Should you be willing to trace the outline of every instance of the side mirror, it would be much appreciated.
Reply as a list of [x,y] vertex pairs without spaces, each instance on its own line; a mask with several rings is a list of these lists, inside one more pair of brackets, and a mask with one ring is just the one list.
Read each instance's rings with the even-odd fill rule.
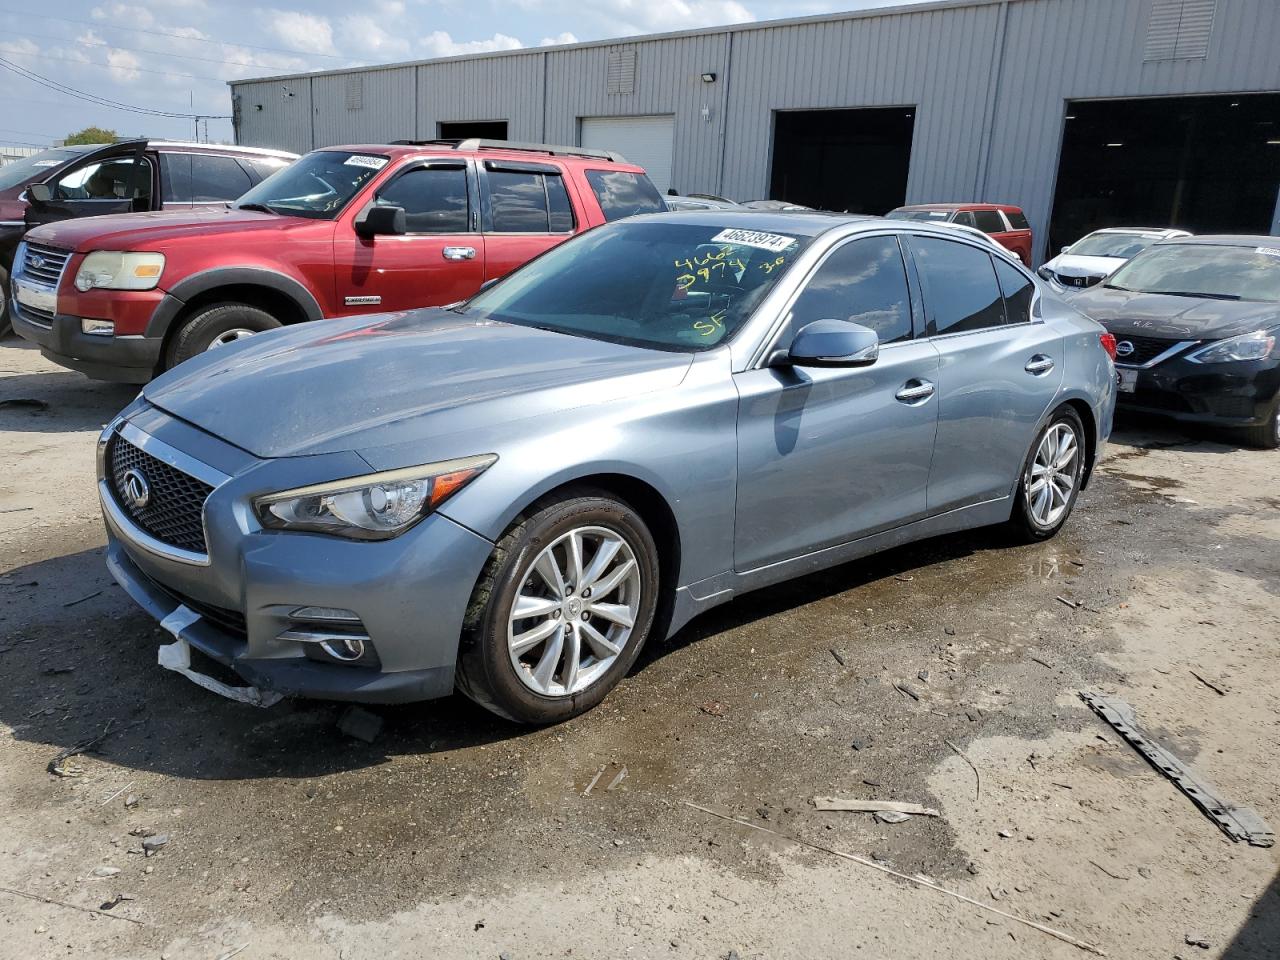
[[787,355],[787,362],[793,366],[810,367],[856,367],[872,365],[878,358],[879,340],[876,332],[860,324],[836,319],[822,319],[805,325],[797,334]]
[[42,205],[48,203],[52,197],[52,189],[48,183],[36,183],[30,185],[27,190],[29,200],[36,204]]
[[486,280],[482,283],[477,292],[482,292],[487,290],[504,278],[500,277],[495,277]]
[[374,203],[367,207],[356,219],[354,223],[355,233],[364,238],[372,238],[378,235],[403,235],[407,233],[405,209],[399,206],[381,205]]
[[1060,253],[1065,255],[1069,253],[1071,249],[1070,244],[1066,246],[1062,247]]

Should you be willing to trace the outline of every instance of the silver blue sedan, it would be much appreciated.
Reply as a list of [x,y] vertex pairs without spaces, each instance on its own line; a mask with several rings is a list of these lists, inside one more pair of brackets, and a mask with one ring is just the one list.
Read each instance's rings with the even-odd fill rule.
[[[206,353],[152,382],[100,437],[99,487],[109,535],[108,565],[123,588],[173,635],[160,661],[223,693],[262,704],[279,694],[394,703],[464,693],[504,717],[537,724],[562,720],[595,706],[633,665],[644,643],[741,594],[916,539],[998,523],[1023,541],[1051,537],[1064,525],[1111,429],[1116,380],[1110,335],[1045,290],[1014,258],[946,227],[845,216],[714,211],[633,218],[581,234],[453,308],[297,325]],[[239,682],[212,679],[205,657],[231,668]]]

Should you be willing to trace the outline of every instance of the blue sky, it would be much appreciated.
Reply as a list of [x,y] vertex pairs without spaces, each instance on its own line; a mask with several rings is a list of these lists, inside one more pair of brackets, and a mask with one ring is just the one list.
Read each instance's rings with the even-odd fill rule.
[[[191,138],[193,120],[130,112],[124,105],[182,114],[227,115],[230,107],[227,79],[599,39],[900,4],[912,0],[792,0],[361,0],[315,0],[299,4],[283,0],[70,0],[40,5],[0,0],[0,58],[59,84],[123,106],[92,104],[0,66],[0,143],[42,145],[93,123],[127,134]],[[230,140],[229,120],[209,120],[207,127],[210,140]]]

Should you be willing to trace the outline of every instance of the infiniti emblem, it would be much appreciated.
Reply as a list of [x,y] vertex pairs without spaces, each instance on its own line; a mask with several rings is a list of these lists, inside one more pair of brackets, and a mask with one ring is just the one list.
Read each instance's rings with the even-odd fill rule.
[[128,505],[135,510],[141,510],[148,505],[151,493],[149,483],[144,475],[138,469],[128,469],[123,476],[121,486],[121,492]]
[[1129,341],[1125,340],[1117,344],[1116,349],[1117,356],[1126,357],[1132,354],[1135,349],[1134,345]]

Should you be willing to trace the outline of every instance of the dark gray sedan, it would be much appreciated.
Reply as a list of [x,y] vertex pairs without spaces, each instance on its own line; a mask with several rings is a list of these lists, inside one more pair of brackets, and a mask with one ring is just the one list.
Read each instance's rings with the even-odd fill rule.
[[[108,565],[120,584],[174,636],[160,661],[225,694],[262,704],[274,693],[382,702],[421,700],[460,690],[495,712],[522,722],[560,721],[594,706],[630,669],[647,638],[672,634],[696,615],[741,594],[915,539],[995,523],[1030,541],[1054,535],[1065,522],[1110,430],[1116,379],[1105,331],[1051,295],[1012,257],[947,228],[864,217],[716,212],[642,216],[595,229],[557,247],[469,301],[449,308],[303,324],[207,352],[154,381],[100,437],[100,493],[109,533]],[[232,668],[248,685],[237,689],[199,672],[200,653]]]

